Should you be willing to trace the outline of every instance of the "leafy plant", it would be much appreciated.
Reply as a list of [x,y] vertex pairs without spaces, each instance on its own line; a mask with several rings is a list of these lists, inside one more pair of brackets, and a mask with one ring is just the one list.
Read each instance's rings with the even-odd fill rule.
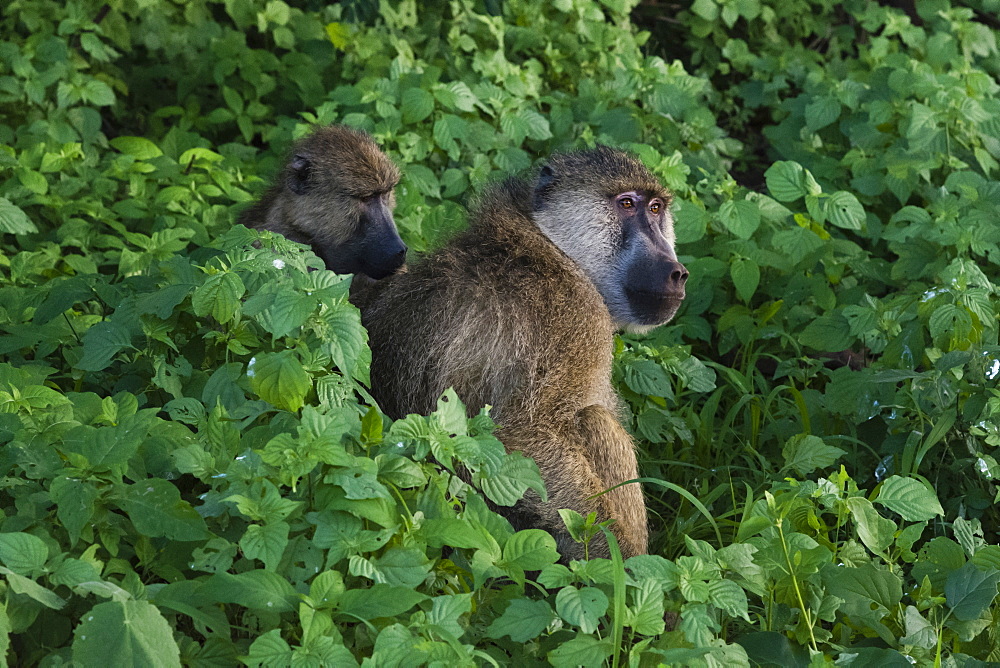
[[[251,665],[607,665],[893,664],[973,665],[1000,660],[996,478],[1000,425],[998,314],[998,60],[994,3],[920,2],[907,11],[871,2],[695,2],[662,22],[658,4],[610,0],[301,3],[205,0],[174,3],[14,0],[0,9],[0,459],[3,468],[0,533],[0,651],[20,664]],[[261,192],[289,143],[315,121],[367,128],[403,168],[396,217],[409,247],[423,253],[464,225],[465,203],[487,182],[565,147],[603,142],[631,148],[674,190],[678,251],[692,275],[678,319],[644,337],[624,335],[616,343],[614,377],[639,453],[652,527],[651,555],[561,563],[551,537],[538,530],[515,532],[495,509],[544,490],[532,461],[504,451],[487,413],[468,418],[459,396],[445,392],[434,414],[389,421],[367,395],[370,351],[346,282],[299,245],[233,226],[234,213]],[[607,527],[566,510],[570,534],[583,543]]]

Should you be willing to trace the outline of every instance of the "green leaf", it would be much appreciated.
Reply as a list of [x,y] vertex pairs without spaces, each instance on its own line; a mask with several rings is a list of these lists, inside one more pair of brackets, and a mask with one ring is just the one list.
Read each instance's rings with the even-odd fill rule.
[[125,154],[133,156],[138,160],[149,160],[157,157],[163,154],[161,149],[153,142],[143,137],[133,136],[120,136],[111,139],[109,142],[112,147]]
[[360,313],[356,307],[347,303],[342,303],[327,309],[321,317],[325,328],[323,332],[325,347],[336,365],[345,376],[351,376],[365,348],[368,334],[361,324]]
[[628,363],[624,370],[624,381],[627,387],[638,394],[668,398],[674,397],[672,378],[662,366],[651,360],[645,359],[640,359]]
[[25,212],[6,198],[0,196],[0,233],[25,234],[37,233],[38,230],[34,223],[30,220]]
[[730,267],[730,274],[738,295],[745,302],[749,302],[753,296],[757,289],[760,281],[760,270],[756,262],[751,259],[742,257],[735,257]]
[[18,532],[11,533],[0,533],[0,562],[15,572],[24,575],[29,575],[34,571],[41,568],[45,563],[48,557],[48,548],[43,540],[34,535]]
[[177,541],[196,541],[208,538],[209,534],[204,520],[187,501],[181,499],[180,492],[176,486],[165,480],[157,478],[150,478],[136,484],[123,486],[121,490],[121,505],[140,534],[150,537],[163,537]]
[[409,587],[394,586],[387,584],[377,583],[365,589],[350,589],[346,591],[339,597],[338,606],[338,612],[348,617],[364,620],[395,617],[402,614],[429,597]]
[[285,522],[279,521],[264,525],[254,524],[249,525],[239,544],[246,557],[250,559],[260,559],[264,564],[266,570],[275,571],[288,543],[289,525]]
[[115,95],[111,87],[102,81],[95,79],[90,79],[84,86],[82,92],[82,98],[87,101],[97,106],[109,106],[115,103]]
[[545,600],[513,599],[501,616],[493,620],[486,632],[488,637],[497,639],[508,635],[515,643],[524,643],[539,636],[553,620],[553,612],[550,605]]
[[582,635],[562,643],[558,647],[546,654],[550,664],[558,668],[574,668],[578,667],[591,668],[597,668],[604,665],[605,660],[612,654],[614,650],[612,642],[609,638],[601,639],[588,635]]
[[997,586],[1000,581],[1000,570],[992,569],[984,572],[980,570],[973,563],[969,562],[948,575],[945,587],[945,596],[954,616],[961,621],[968,621],[976,619],[991,605],[998,592]]
[[542,530],[536,529],[527,529],[516,533],[505,543],[503,550],[503,560],[509,565],[526,571],[539,570],[550,564],[555,563],[559,558],[555,541],[550,534]]
[[438,596],[433,598],[431,610],[427,614],[427,622],[436,626],[456,638],[460,638],[465,633],[465,628],[459,621],[460,617],[467,614],[471,611],[473,593]]
[[33,580],[18,574],[5,567],[0,567],[0,574],[4,575],[11,590],[15,593],[27,596],[49,608],[59,610],[68,602],[50,590],[38,584]]
[[233,603],[257,611],[273,613],[291,612],[299,602],[299,595],[285,577],[269,571],[261,570],[253,570],[237,574],[217,573],[208,578],[198,591],[200,596],[217,603]]
[[741,239],[749,239],[758,228],[761,221],[760,211],[756,203],[748,200],[728,200],[722,204],[719,210],[720,219],[725,227],[736,236]]
[[248,666],[259,668],[283,668],[290,666],[294,655],[290,646],[281,636],[281,629],[273,629],[255,639],[250,646],[246,662]]
[[146,601],[129,600],[100,603],[84,614],[81,623],[74,629],[73,660],[80,665],[97,666],[101,665],[146,666],[152,668],[180,666],[180,653],[171,628],[156,606]]
[[556,596],[556,610],[562,619],[571,624],[578,626],[583,633],[592,633],[596,631],[600,623],[601,618],[607,610],[609,603],[607,596],[601,590],[594,587],[585,587],[578,589],[571,586],[562,589]]
[[312,385],[310,377],[292,351],[286,350],[277,353],[263,353],[252,359],[248,365],[247,375],[250,376],[252,389],[264,400],[279,408],[294,412],[300,409]]
[[819,194],[821,190],[816,183],[811,174],[796,162],[778,161],[773,164],[765,173],[766,184],[769,191],[774,198],[782,202],[791,202],[799,199],[808,194]]
[[781,451],[785,462],[783,470],[792,469],[800,476],[805,477],[817,469],[831,466],[842,456],[847,453],[840,448],[826,444],[818,436],[800,434],[790,437]]
[[882,484],[875,502],[880,504],[899,514],[905,521],[914,522],[933,519],[936,515],[944,515],[943,509],[934,492],[918,481],[910,478],[894,475],[886,479]]
[[115,322],[109,321],[101,321],[89,328],[83,338],[83,357],[73,366],[84,371],[98,371],[106,368],[117,354],[126,348],[131,348],[131,335],[128,329]]
[[733,617],[740,617],[749,622],[751,621],[748,610],[748,603],[746,592],[735,581],[727,579],[709,581],[709,596],[708,601],[728,614]]
[[416,123],[422,121],[432,114],[434,107],[434,99],[432,94],[420,88],[412,87],[405,90],[402,95],[401,105],[402,119],[405,124]]
[[896,528],[896,523],[880,516],[870,501],[861,497],[853,497],[846,500],[847,505],[857,526],[859,536],[868,549],[877,554],[881,553],[892,544]]
[[821,316],[809,324],[799,335],[799,342],[803,345],[822,352],[836,352],[848,348],[854,339],[850,333],[850,326],[847,320],[841,313],[831,312]]
[[210,315],[223,325],[233,319],[240,309],[240,299],[247,292],[241,278],[234,272],[226,271],[210,275],[205,282],[195,290],[192,296],[192,306],[196,315],[204,317]]
[[830,222],[839,227],[847,229],[862,230],[866,220],[864,208],[853,194],[843,191],[837,191],[823,201],[822,205],[825,216]]
[[404,174],[404,182],[409,182],[420,192],[427,196],[437,198],[441,198],[440,185],[438,178],[431,169],[423,165],[415,164],[408,166]]
[[835,97],[820,97],[806,105],[805,110],[806,127],[811,133],[829,125],[837,120],[840,114],[841,104]]

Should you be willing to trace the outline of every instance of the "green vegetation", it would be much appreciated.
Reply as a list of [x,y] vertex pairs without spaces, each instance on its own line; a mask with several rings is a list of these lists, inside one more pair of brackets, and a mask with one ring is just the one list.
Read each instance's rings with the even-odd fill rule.
[[[1000,102],[997,0],[921,0],[912,13],[866,0],[696,0],[686,8],[622,0],[501,0],[302,2],[235,0],[8,0],[0,10],[0,297],[0,653],[14,665],[557,665],[973,665],[1000,660],[999,464]],[[370,352],[346,283],[300,246],[232,226],[235,211],[261,192],[289,143],[313,122],[340,122],[368,129],[404,169],[396,218],[411,249],[425,252],[464,224],[464,202],[488,180],[529,166],[557,148],[603,142],[633,149],[675,192],[679,253],[691,272],[688,298],[677,319],[647,336],[619,338],[615,374],[638,442],[653,529],[652,555],[559,565],[551,536],[535,529],[516,533],[492,510],[541,485],[531,461],[504,453],[487,414],[467,420],[457,396],[445,395],[434,414],[391,422],[372,407],[365,389]],[[603,529],[568,512],[566,523],[581,540]],[[459,462],[472,472],[470,484],[452,474]]]

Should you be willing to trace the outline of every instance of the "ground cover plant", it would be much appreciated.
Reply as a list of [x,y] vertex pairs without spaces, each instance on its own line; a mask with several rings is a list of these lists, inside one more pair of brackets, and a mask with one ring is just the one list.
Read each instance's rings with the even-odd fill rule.
[[[6,665],[606,665],[977,665],[1000,660],[998,499],[1000,407],[997,313],[1000,254],[1000,59],[996,0],[906,2],[706,0],[680,4],[623,0],[375,2],[10,0],[0,10],[0,650]],[[403,169],[396,218],[409,248],[425,252],[463,224],[464,204],[484,184],[563,147],[603,142],[632,149],[674,190],[680,258],[691,271],[688,297],[676,321],[645,336],[617,339],[615,377],[638,445],[652,527],[651,555],[560,564],[551,537],[538,530],[516,532],[493,510],[542,485],[531,461],[504,453],[487,413],[467,420],[459,397],[446,393],[434,414],[391,422],[373,407],[366,390],[369,350],[344,278],[325,271],[310,252],[280,238],[231,226],[237,211],[261,192],[290,142],[312,123],[342,122],[369,130]],[[581,540],[606,529],[569,512],[566,525]]]

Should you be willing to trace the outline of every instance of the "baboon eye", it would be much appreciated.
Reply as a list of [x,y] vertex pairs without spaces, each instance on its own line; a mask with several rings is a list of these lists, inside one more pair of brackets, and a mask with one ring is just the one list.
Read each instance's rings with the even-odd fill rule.
[[658,214],[661,209],[661,202],[658,200],[654,200],[650,205],[649,210],[654,214]]
[[628,197],[624,197],[619,200],[621,206],[626,209],[630,209],[634,207],[634,202],[632,198]]

